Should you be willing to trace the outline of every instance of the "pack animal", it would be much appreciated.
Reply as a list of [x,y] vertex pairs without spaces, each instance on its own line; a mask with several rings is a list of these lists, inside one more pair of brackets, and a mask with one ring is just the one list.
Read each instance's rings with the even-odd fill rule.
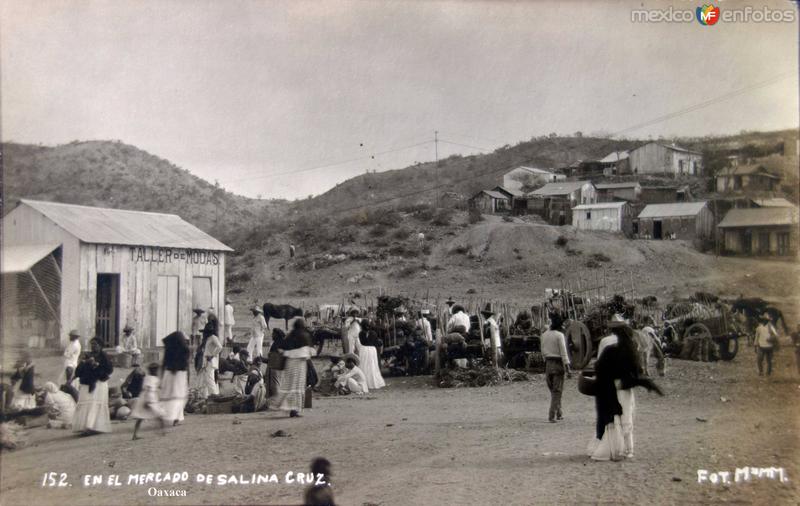
[[760,316],[767,312],[773,323],[777,325],[780,320],[783,331],[788,334],[789,330],[781,310],[773,306],[762,298],[741,298],[741,297],[732,303],[732,311],[743,313],[751,324],[751,332],[753,332],[755,327],[755,323]]
[[263,311],[267,326],[268,329],[269,327],[270,318],[283,319],[285,320],[285,329],[288,330],[288,321],[296,317],[302,317],[303,313],[302,309],[294,307],[290,305],[277,305],[269,303],[265,303],[263,306]]

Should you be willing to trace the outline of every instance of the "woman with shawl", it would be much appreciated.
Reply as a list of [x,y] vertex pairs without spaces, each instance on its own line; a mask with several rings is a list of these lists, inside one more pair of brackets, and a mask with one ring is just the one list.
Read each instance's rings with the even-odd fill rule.
[[299,417],[304,405],[304,398],[307,382],[307,361],[313,354],[311,334],[306,330],[305,321],[300,317],[293,322],[293,328],[288,335],[283,345],[283,355],[286,359],[286,363],[281,375],[280,383],[275,396],[270,403],[279,409],[290,412],[290,417]]
[[164,419],[173,421],[173,426],[184,420],[184,409],[188,395],[188,373],[190,353],[189,343],[185,335],[179,330],[170,334],[162,340],[164,344],[164,356],[162,364],[162,375],[160,395],[161,406],[165,414]]
[[44,402],[49,419],[48,428],[66,428],[72,424],[75,411],[76,403],[72,397],[68,394],[59,390],[58,386],[52,382],[47,382],[44,386],[45,395]]
[[632,438],[632,425],[634,404],[632,388],[642,386],[663,396],[661,389],[649,379],[639,377],[640,365],[631,327],[623,324],[610,328],[618,341],[601,348],[595,367],[596,371],[596,408],[597,412],[596,439],[590,453],[593,460],[618,460],[624,456],[633,457]]
[[[272,334],[273,341],[269,350],[269,354],[275,356],[281,356],[285,346],[286,335],[282,329],[274,328]],[[273,397],[276,396],[280,385],[283,371],[271,366],[269,366],[268,391],[269,397]]]
[[371,390],[380,389],[386,385],[380,371],[380,366],[377,349],[374,345],[378,340],[376,334],[373,330],[369,330],[362,340],[360,337],[355,343],[356,346],[355,351],[359,358],[361,369],[366,377],[367,386]]
[[90,341],[90,351],[76,368],[75,375],[80,381],[79,397],[73,421],[73,432],[94,433],[110,433],[111,429],[108,403],[109,395],[108,381],[113,371],[113,367],[107,355],[103,352],[101,343],[96,337]]

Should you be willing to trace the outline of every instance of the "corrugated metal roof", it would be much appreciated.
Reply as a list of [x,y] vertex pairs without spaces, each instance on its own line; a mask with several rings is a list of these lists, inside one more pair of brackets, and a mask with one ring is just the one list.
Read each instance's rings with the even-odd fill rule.
[[572,209],[574,210],[586,210],[599,209],[620,208],[626,205],[628,202],[603,202],[605,203],[586,204],[582,204],[577,206]]
[[543,169],[525,166],[520,166],[513,169],[510,172],[517,170],[525,170],[531,173],[535,174],[550,175],[554,175],[553,171],[548,169]]
[[722,221],[718,226],[722,228],[753,226],[784,225],[798,224],[798,211],[794,208],[778,207],[768,208],[732,209],[727,213]]
[[524,195],[523,192],[516,190],[510,189],[500,186],[493,188],[493,191],[506,192],[514,197],[520,197]]
[[10,246],[4,245],[2,248],[2,267],[0,271],[4,274],[26,272],[42,259],[48,255],[61,245],[55,242],[55,244]]
[[612,183],[599,183],[594,186],[598,189],[613,189],[630,188],[634,188],[638,186],[641,186],[639,182],[635,181],[634,182]]
[[584,185],[591,182],[587,181],[565,181],[561,182],[554,182],[548,183],[542,187],[530,193],[533,195],[547,196],[554,195],[566,195],[580,189]]
[[705,200],[697,202],[670,203],[660,204],[650,204],[645,207],[637,218],[652,218],[671,217],[692,216],[697,215],[706,204]]
[[65,230],[85,243],[199,249],[222,251],[233,251],[232,249],[176,215],[136,211],[102,208],[22,199],[20,204],[27,205],[41,213]]
[[769,172],[766,168],[761,165],[754,164],[740,165],[733,167],[728,167],[721,170],[717,176],[751,175],[756,175],[776,179],[780,179],[780,177]]
[[483,194],[484,193],[494,198],[505,200],[509,198],[505,195],[499,192],[492,190],[483,190]]
[[785,198],[766,198],[764,199],[753,199],[753,202],[757,204],[760,207],[783,207],[792,208],[797,207]]
[[627,159],[629,158],[629,151],[615,151],[598,161],[602,163],[611,163]]

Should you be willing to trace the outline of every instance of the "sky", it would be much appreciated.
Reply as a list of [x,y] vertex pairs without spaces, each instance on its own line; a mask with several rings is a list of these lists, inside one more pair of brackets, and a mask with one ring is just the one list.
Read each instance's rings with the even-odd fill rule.
[[233,192],[251,197],[295,199],[319,194],[355,175],[404,167],[414,163],[455,154],[476,154],[549,133],[619,134],[634,138],[706,135],[798,127],[798,15],[796,6],[787,1],[761,2],[720,1],[721,11],[752,8],[794,11],[794,23],[723,22],[707,27],[698,22],[633,22],[631,9],[694,10],[700,2],[563,1],[559,2],[329,1],[205,1],[199,0],[35,1],[0,0],[0,130],[3,140],[52,145],[78,140],[118,139],[166,159]]

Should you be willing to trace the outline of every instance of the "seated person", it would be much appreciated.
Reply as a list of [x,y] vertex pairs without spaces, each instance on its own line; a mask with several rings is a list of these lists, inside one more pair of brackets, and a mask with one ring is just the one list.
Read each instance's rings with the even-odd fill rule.
[[241,394],[244,395],[250,369],[248,366],[247,362],[249,358],[249,353],[245,350],[239,350],[238,354],[239,358],[235,359],[229,360],[227,366],[228,370],[232,371],[233,375],[230,381],[235,384],[236,391]]
[[349,352],[343,357],[345,362],[346,371],[337,378],[335,385],[340,395],[346,395],[351,393],[358,394],[365,394],[369,392],[366,380],[366,376],[358,366],[359,360],[357,356]]
[[137,363],[121,385],[122,397],[126,399],[138,398],[141,392],[145,376],[145,374],[140,365]]
[[246,376],[246,383],[242,393],[244,396],[239,406],[239,412],[245,413],[262,411],[267,409],[267,389],[259,368],[255,366],[251,366],[250,370]]
[[76,405],[76,402],[71,395],[62,391],[52,382],[47,382],[44,387],[45,394],[44,403],[49,418],[48,427],[55,428],[71,428]]
[[18,382],[20,382],[19,387],[14,391],[10,406],[10,411],[19,411],[32,409],[36,408],[35,390],[34,383],[34,366],[31,358],[26,354],[16,362],[16,372],[10,378],[12,387]]

